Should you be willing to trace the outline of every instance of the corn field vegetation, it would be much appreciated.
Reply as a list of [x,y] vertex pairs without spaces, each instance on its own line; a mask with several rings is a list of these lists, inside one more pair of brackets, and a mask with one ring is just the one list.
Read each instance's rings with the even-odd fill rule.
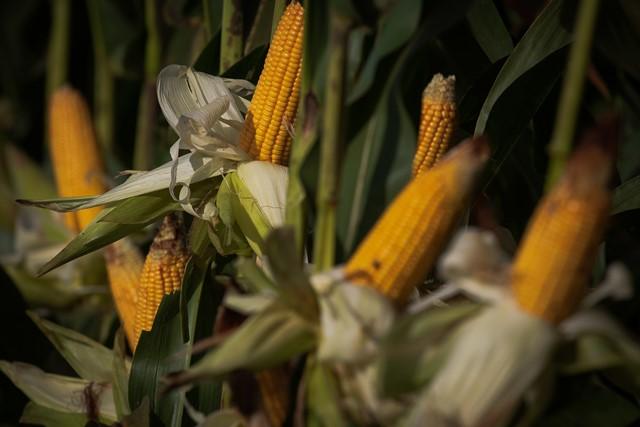
[[345,427],[350,426],[441,427],[640,427],[640,224],[640,2],[631,0],[23,0],[0,5],[0,425],[168,427]]

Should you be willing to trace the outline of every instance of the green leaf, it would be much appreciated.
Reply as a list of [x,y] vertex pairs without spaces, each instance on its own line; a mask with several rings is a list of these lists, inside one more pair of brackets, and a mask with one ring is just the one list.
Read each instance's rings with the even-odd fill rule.
[[97,403],[97,408],[102,418],[108,421],[115,421],[117,417],[115,406],[113,399],[111,385],[106,383],[96,383],[92,381],[46,373],[33,365],[17,362],[0,361],[0,370],[23,392],[35,403],[41,406],[63,412],[85,414],[87,410],[85,400],[77,398],[90,393]]
[[640,209],[640,175],[625,182],[616,188],[613,195],[612,211],[612,215],[631,210]]
[[247,427],[248,425],[245,419],[237,410],[233,409],[223,409],[207,416],[203,422],[198,425],[201,427]]
[[446,343],[451,331],[458,325],[469,317],[477,313],[480,308],[477,304],[463,303],[444,308],[436,308],[409,315],[398,320],[382,344],[380,357],[377,362],[380,375],[379,379],[381,392],[386,396],[391,396],[417,390],[431,379],[443,362],[446,355]]
[[239,369],[259,370],[272,367],[308,350],[315,344],[315,331],[308,323],[289,310],[273,305],[266,310],[249,318],[230,336],[218,347],[208,353],[197,363],[189,369],[168,379],[171,387],[175,387],[192,382],[218,378]]
[[188,367],[191,359],[189,348],[193,343],[196,322],[206,270],[199,269],[191,259],[185,268],[181,291],[164,296],[156,315],[151,332],[143,331],[135,352],[129,381],[129,403],[132,408],[138,407],[145,397],[149,398],[152,409],[167,426],[181,426],[184,392],[176,391],[160,395],[160,382],[163,376],[169,373],[182,370]]
[[493,0],[476,0],[471,5],[467,13],[467,21],[476,40],[492,63],[496,62],[509,54],[513,48],[513,43],[510,35],[502,20]]
[[21,423],[41,425],[45,427],[57,427],[61,426],[70,427],[85,427],[88,421],[87,416],[82,413],[72,413],[55,410],[32,402],[28,402],[23,411],[20,421]]
[[61,251],[57,255],[38,270],[38,275],[43,275],[56,268],[82,256],[97,250],[110,244],[145,227],[148,224],[123,224],[100,222],[100,219],[111,210],[108,208],[101,212],[94,220],[94,221],[81,232]]
[[348,103],[352,103],[365,94],[372,84],[373,84],[378,63],[386,56],[406,43],[415,31],[418,25],[422,6],[422,2],[418,0],[399,0],[381,17],[378,23],[376,35],[372,49],[367,58],[367,60],[359,77],[349,95]]
[[[75,331],[65,328],[47,320],[41,318],[33,312],[28,311],[27,314],[47,337],[58,351],[81,378],[88,380],[102,382],[111,382],[113,375],[111,370],[113,357],[112,351],[99,343]],[[123,362],[125,367],[125,372],[130,368],[129,364]]]
[[313,360],[308,363],[305,375],[307,383],[307,425],[311,427],[345,427],[350,425],[341,410],[341,399],[336,379],[329,367],[319,362]]
[[568,44],[572,41],[572,35],[562,27],[560,20],[561,11],[565,0],[557,0],[549,3],[530,27],[521,40],[515,47],[513,51],[501,69],[479,113],[475,129],[477,135],[484,133],[486,125],[495,104],[505,91],[520,77],[550,55]]
[[363,235],[375,221],[383,209],[401,189],[410,177],[410,169],[404,167],[410,163],[415,151],[415,130],[399,94],[399,77],[410,54],[410,49],[406,48],[398,60],[389,78],[389,82],[373,114],[364,127],[360,129],[347,150],[342,170],[337,217],[337,233],[345,255],[350,253]]
[[590,377],[582,377],[571,381],[561,382],[556,389],[554,401],[548,411],[533,424],[534,427],[630,427],[640,418],[640,411],[637,406],[626,398],[598,383]]
[[303,317],[314,322],[318,316],[318,308],[315,296],[307,275],[303,269],[297,253],[293,229],[289,227],[275,228],[267,237],[265,248],[268,265],[274,279],[275,289],[281,302]]
[[126,358],[126,350],[125,337],[123,329],[119,327],[114,339],[114,347],[112,355],[112,377],[114,400],[119,421],[131,413],[129,405],[128,388],[129,375],[131,362]]
[[236,268],[238,273],[237,278],[240,283],[248,293],[267,294],[277,295],[277,286],[266,274],[262,269],[258,267],[253,259],[246,257],[238,257],[236,260]]

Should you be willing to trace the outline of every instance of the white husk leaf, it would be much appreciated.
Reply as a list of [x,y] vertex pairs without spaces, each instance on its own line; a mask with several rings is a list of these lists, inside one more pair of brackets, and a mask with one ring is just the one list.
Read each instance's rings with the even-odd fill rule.
[[473,298],[485,301],[499,301],[504,299],[508,293],[505,279],[509,264],[509,258],[501,248],[494,233],[474,228],[469,228],[458,233],[447,250],[438,263],[438,274],[449,284],[457,287]]
[[320,335],[317,353],[319,360],[346,363],[359,363],[369,360],[377,354],[380,340],[389,330],[393,323],[394,317],[394,311],[388,300],[371,288],[355,285],[345,281],[336,281],[333,273],[319,274],[312,276],[311,283],[317,293],[320,307]]
[[18,388],[24,392],[32,401],[39,405],[58,411],[83,414],[87,412],[86,404],[84,396],[89,386],[96,399],[97,405],[100,416],[112,421],[117,421],[117,414],[113,397],[112,386],[108,383],[96,383],[91,381],[75,378],[46,373],[33,365],[17,362],[12,363],[5,361],[0,361],[0,368]]
[[284,224],[286,201],[286,195],[288,184],[288,170],[286,167],[262,161],[250,161],[252,162],[243,163],[238,167],[237,172],[243,183],[250,192],[264,216],[273,228]]
[[514,305],[505,303],[493,305],[461,327],[457,333],[447,362],[424,392],[409,416],[406,426],[422,426],[425,420],[429,420],[429,425],[438,427],[454,425],[464,427],[499,426],[508,421],[515,407],[527,390],[542,371],[558,338],[552,326],[541,320],[522,312]]

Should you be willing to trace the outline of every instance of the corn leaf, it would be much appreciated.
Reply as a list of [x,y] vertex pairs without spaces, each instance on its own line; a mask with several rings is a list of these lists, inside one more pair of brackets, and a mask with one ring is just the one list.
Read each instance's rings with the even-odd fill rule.
[[286,309],[273,305],[266,310],[249,318],[229,337],[218,347],[208,353],[197,363],[187,370],[170,378],[168,381],[171,387],[177,387],[184,384],[218,378],[238,369],[260,370],[277,365],[312,348],[315,342],[315,332],[311,326],[297,315]]
[[376,36],[371,52],[367,57],[366,62],[360,75],[349,95],[348,102],[351,103],[355,101],[366,93],[373,83],[378,64],[382,59],[406,43],[417,28],[421,12],[422,2],[415,0],[399,0],[379,19]]
[[112,355],[112,377],[114,400],[119,421],[132,412],[129,407],[128,386],[129,373],[131,369],[131,363],[126,356],[125,336],[122,328],[119,328],[114,339],[114,347]]
[[443,362],[446,348],[443,344],[452,330],[463,321],[478,312],[479,305],[466,303],[444,308],[437,308],[414,314],[408,315],[398,320],[382,344],[380,356],[376,363],[378,367],[379,374],[380,390],[384,396],[392,396],[417,390],[431,379]]
[[63,412],[85,414],[87,410],[85,400],[78,396],[92,395],[97,405],[99,415],[106,420],[113,421],[117,420],[117,415],[113,398],[111,385],[106,383],[96,383],[92,381],[46,373],[33,365],[17,362],[0,361],[0,370],[21,390],[35,403],[41,406]]
[[[131,408],[137,408],[145,398],[149,399],[150,407],[167,426],[181,426],[182,419],[184,392],[174,391],[161,395],[161,378],[166,374],[182,370],[189,366],[191,358],[189,348],[193,343],[205,275],[208,268],[208,263],[204,270],[197,267],[196,263],[189,261],[186,267],[181,291],[164,296],[155,318],[151,332],[142,332],[134,357],[129,380],[129,403]],[[203,305],[212,317],[216,311]],[[213,324],[210,317],[208,324]]]
[[[112,351],[95,341],[78,332],[65,328],[47,320],[41,318],[33,312],[26,312],[33,321],[48,338],[58,351],[81,378],[88,380],[100,382],[111,382],[113,378],[111,367],[111,362],[113,358]],[[130,368],[130,362],[123,361],[126,373]]]
[[268,266],[274,278],[275,289],[281,302],[303,317],[312,321],[318,318],[318,308],[313,290],[299,260],[296,249],[293,230],[288,227],[274,229],[267,238],[265,247]]
[[248,424],[244,417],[234,409],[224,409],[207,416],[203,422],[198,426],[203,427],[247,427]]
[[631,210],[640,209],[640,176],[633,177],[635,178],[630,179],[619,186],[615,189],[613,197],[612,214],[616,214]]
[[351,425],[347,420],[341,409],[341,399],[336,380],[330,368],[321,363],[314,360],[307,364],[305,375],[307,384],[307,406],[308,410],[307,419],[307,425],[315,427],[345,427]]
[[85,427],[88,421],[87,416],[82,413],[74,413],[59,411],[30,402],[24,408],[20,421],[22,423],[41,425],[45,427],[57,427],[61,426],[70,427]]
[[492,63],[494,63],[508,55],[513,48],[513,43],[510,35],[495,5],[493,0],[475,0],[471,5],[467,13],[467,20],[471,30],[476,40]]
[[476,124],[475,131],[476,136],[483,133],[494,105],[506,90],[520,77],[550,55],[568,44],[572,41],[572,35],[562,27],[560,20],[561,11],[565,0],[550,2],[537,18],[517,45],[501,69],[480,110]]

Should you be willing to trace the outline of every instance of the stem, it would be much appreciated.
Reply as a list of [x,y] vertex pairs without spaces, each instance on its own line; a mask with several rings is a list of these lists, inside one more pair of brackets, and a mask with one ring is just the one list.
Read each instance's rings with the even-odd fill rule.
[[220,55],[220,74],[221,74],[242,58],[243,34],[243,25],[242,2],[239,0],[223,0]]
[[[286,0],[274,0],[274,4],[272,24],[272,31],[271,29],[272,38],[280,19],[286,7]],[[307,3],[304,8],[309,8]]]
[[52,23],[47,63],[46,99],[48,100],[51,93],[66,82],[68,74],[69,44],[70,16],[70,0],[51,0],[52,10]]
[[145,52],[145,73],[143,85],[139,99],[136,134],[134,153],[134,168],[140,170],[147,170],[151,168],[153,163],[153,146],[154,126],[156,114],[155,83],[160,66],[160,38],[157,20],[156,4],[155,0],[145,0],[145,20],[147,32],[147,38]]
[[323,113],[322,133],[323,137],[320,154],[320,165],[318,181],[317,210],[317,218],[315,230],[314,260],[316,271],[322,271],[332,267],[335,259],[335,248],[336,238],[335,233],[338,175],[342,141],[342,127],[344,104],[344,86],[347,42],[350,23],[346,17],[338,14],[334,11],[331,16],[331,24],[328,65],[328,72]]
[[579,3],[580,7],[576,21],[576,38],[570,52],[567,69],[555,122],[554,130],[549,147],[550,163],[546,183],[547,192],[561,176],[570,153],[575,131],[575,126],[584,88],[584,84],[589,61],[591,46],[598,8],[600,0],[584,0]]
[[93,40],[94,54],[94,119],[98,140],[104,151],[105,152],[111,152],[113,145],[114,113],[114,81],[109,62],[104,35],[100,5],[99,0],[88,0],[87,3]]

